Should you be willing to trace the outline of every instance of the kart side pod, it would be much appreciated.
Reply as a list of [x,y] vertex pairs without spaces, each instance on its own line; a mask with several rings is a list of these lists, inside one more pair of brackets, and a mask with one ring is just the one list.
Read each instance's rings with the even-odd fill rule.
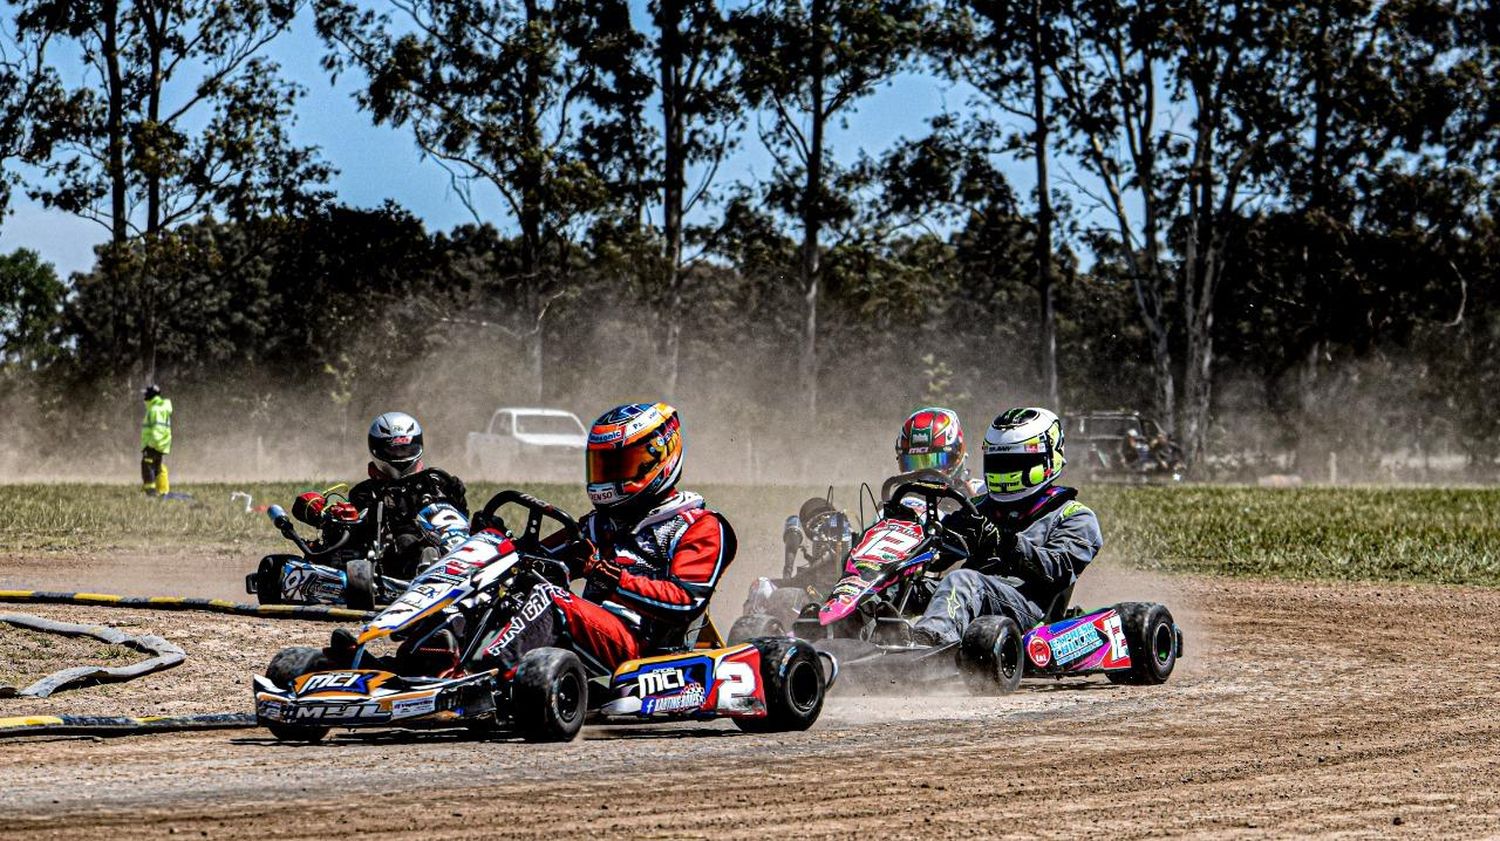
[[[836,680],[837,665],[831,656],[821,655],[807,642],[783,637],[767,637],[724,648],[691,651],[629,661],[616,670],[610,680],[611,699],[599,709],[604,717],[663,718],[733,718],[742,729],[760,732],[803,730],[811,726],[820,714],[826,689]],[[826,675],[821,660],[829,661]]]

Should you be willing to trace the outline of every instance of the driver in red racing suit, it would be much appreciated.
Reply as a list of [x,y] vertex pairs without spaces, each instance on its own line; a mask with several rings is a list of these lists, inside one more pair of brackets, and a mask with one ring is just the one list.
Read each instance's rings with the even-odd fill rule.
[[584,659],[609,672],[627,661],[658,650],[683,645],[689,628],[706,612],[714,589],[736,553],[737,540],[724,516],[708,508],[699,494],[675,489],[682,470],[683,449],[677,410],[663,403],[622,405],[603,414],[590,429],[587,454],[587,491],[596,509],[579,522],[586,543],[551,547],[573,576],[587,578],[582,597],[554,583],[535,586],[511,621],[481,648],[481,658],[509,671],[527,651],[566,640]]

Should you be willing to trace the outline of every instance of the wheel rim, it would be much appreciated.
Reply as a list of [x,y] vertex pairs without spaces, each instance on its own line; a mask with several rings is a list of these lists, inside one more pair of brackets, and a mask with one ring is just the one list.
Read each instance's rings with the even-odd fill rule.
[[1172,659],[1175,647],[1175,640],[1171,626],[1165,623],[1161,623],[1156,626],[1153,636],[1153,653],[1158,666],[1166,666]]
[[800,713],[806,714],[816,707],[819,699],[819,677],[820,667],[814,662],[799,659],[793,665],[786,679],[788,696],[791,706]]
[[572,723],[579,715],[579,704],[582,694],[582,686],[575,672],[570,671],[559,678],[556,688],[557,711],[560,720],[565,723]]
[[1021,639],[1013,634],[1007,634],[999,643],[996,660],[999,673],[1002,678],[1008,681],[1014,678],[1021,666]]

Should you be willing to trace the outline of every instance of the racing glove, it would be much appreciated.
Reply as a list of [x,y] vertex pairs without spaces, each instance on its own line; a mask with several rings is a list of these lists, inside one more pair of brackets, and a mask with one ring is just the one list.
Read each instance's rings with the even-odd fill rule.
[[584,565],[583,572],[588,581],[589,585],[612,593],[618,588],[623,568],[614,558],[605,558],[595,548]]
[[942,543],[945,551],[968,559],[968,566],[973,569],[996,565],[1002,569],[1011,564],[1020,553],[1016,542],[1020,539],[1013,533],[1002,530],[986,516],[960,509],[948,515],[943,520],[945,533]]

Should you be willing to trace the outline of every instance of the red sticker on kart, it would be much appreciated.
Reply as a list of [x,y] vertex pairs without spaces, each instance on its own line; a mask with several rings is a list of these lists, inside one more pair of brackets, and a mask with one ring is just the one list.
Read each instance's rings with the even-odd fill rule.
[[1032,636],[1027,646],[1028,655],[1037,668],[1044,668],[1051,662],[1051,652],[1050,647],[1046,641],[1036,636]]

